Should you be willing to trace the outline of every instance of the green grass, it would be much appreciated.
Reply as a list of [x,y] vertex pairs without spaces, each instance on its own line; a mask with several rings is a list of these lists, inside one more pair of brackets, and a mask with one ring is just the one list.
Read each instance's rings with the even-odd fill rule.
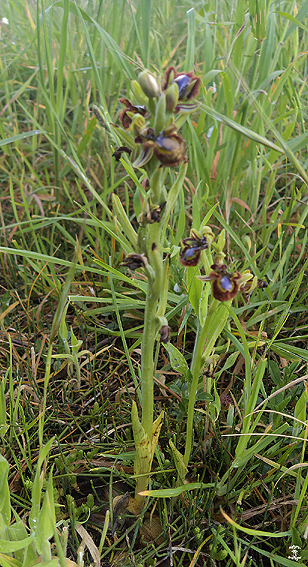
[[[35,565],[38,556],[58,555],[63,566],[66,555],[79,564],[80,524],[95,541],[84,549],[84,565],[152,565],[166,559],[163,565],[181,566],[293,566],[308,563],[308,547],[304,535],[307,523],[307,340],[308,336],[307,247],[308,182],[307,81],[308,1],[260,1],[261,25],[256,26],[255,3],[242,0],[197,2],[102,0],[98,2],[8,1],[1,14],[0,33],[1,44],[0,79],[0,419],[1,453],[11,467],[0,469],[0,521],[0,565]],[[152,468],[150,489],[159,492],[148,498],[141,519],[118,508],[109,513],[118,520],[115,539],[105,517],[114,496],[134,492],[131,402],[139,399],[140,349],[146,281],[120,266],[131,244],[113,222],[111,195],[117,193],[135,229],[144,189],[142,172],[132,170],[128,159],[118,164],[111,156],[118,143],[112,124],[118,124],[119,97],[134,98],[129,84],[143,67],[161,74],[171,65],[184,72],[193,69],[202,80],[198,109],[183,127],[189,162],[183,191],[173,209],[167,237],[175,247],[212,212],[207,222],[217,236],[223,227],[227,233],[227,263],[234,270],[248,269],[269,282],[267,289],[254,291],[248,304],[236,299],[227,325],[214,351],[220,357],[213,376],[218,396],[206,438],[203,383],[197,392],[194,445],[188,469],[188,480],[195,487],[175,499],[178,463],[168,441],[184,453],[188,392],[187,380],[170,365],[167,350],[157,342],[156,416],[165,408],[165,418]],[[190,363],[197,328],[184,269],[175,255],[172,259],[166,315],[171,329],[171,341]],[[33,518],[42,527],[28,553],[18,551],[9,562],[3,542],[30,536],[22,525],[33,528]],[[151,516],[159,517],[163,536],[154,544],[146,542],[145,527]],[[23,520],[9,532],[10,510],[7,485],[13,510]],[[44,516],[55,513],[58,531]],[[174,183],[175,170],[167,174],[168,188]],[[103,126],[94,113],[94,105],[100,109]],[[46,443],[54,436],[47,461]],[[63,542],[68,527],[67,548]]]

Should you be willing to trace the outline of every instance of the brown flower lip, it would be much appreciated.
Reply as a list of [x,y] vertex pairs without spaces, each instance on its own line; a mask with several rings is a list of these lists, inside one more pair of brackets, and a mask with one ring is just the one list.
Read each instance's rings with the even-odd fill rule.
[[179,133],[175,125],[170,124],[164,131],[155,136],[152,128],[148,128],[140,131],[138,137],[137,135],[134,142],[142,144],[142,162],[136,160],[139,168],[149,161],[154,154],[163,166],[168,167],[179,165],[185,158],[186,145],[183,139]]
[[134,270],[143,267],[145,267],[147,263],[147,260],[145,256],[140,254],[135,253],[131,253],[126,256],[126,257],[121,264],[122,265],[129,268],[129,269]]
[[201,255],[201,251],[208,248],[208,242],[206,237],[196,238],[190,237],[183,240],[184,247],[180,254],[180,261],[182,265],[187,266],[197,266]]
[[186,148],[185,143],[183,139],[175,127],[170,126],[165,132],[163,132],[156,137],[154,148],[154,154],[161,163],[167,167],[179,165],[183,161],[185,153]]
[[233,274],[228,273],[226,264],[214,264],[210,267],[214,270],[211,273],[205,276],[199,276],[197,277],[203,281],[212,281],[212,289],[213,297],[218,300],[222,302],[232,300],[237,294],[239,290],[239,284],[241,276],[240,272],[231,273]]
[[130,156],[131,152],[131,149],[126,146],[122,146],[118,148],[117,148],[112,155],[116,160],[117,161],[119,161],[122,153],[128,153]]
[[257,284],[257,288],[262,289],[266,288],[267,286],[268,288],[268,282],[266,280],[258,279]]

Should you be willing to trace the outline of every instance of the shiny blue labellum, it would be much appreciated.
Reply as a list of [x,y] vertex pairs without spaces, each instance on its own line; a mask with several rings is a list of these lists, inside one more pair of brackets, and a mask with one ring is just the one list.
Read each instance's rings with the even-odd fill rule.
[[180,252],[180,261],[182,265],[187,266],[195,266],[198,264],[200,257],[201,251],[195,248],[187,247]]
[[191,81],[191,77],[190,77],[186,75],[178,75],[174,81],[175,82],[178,84],[179,92],[179,100],[184,95],[188,85],[189,85]]
[[232,291],[233,287],[233,284],[231,280],[226,276],[222,276],[220,279],[220,285],[223,290],[228,291]]
[[198,254],[198,251],[194,248],[188,248],[183,251],[183,257],[184,255],[187,259],[190,258],[191,258]]

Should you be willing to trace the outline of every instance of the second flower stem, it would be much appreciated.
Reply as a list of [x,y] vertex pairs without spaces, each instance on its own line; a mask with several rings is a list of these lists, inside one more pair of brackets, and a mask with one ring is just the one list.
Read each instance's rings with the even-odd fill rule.
[[198,325],[197,333],[191,366],[192,379],[189,397],[186,434],[186,443],[183,461],[187,468],[191,453],[194,434],[193,428],[194,420],[194,410],[195,402],[199,379],[206,359],[210,357],[216,341],[223,329],[227,320],[229,311],[228,307],[231,302],[227,302],[224,304],[214,298],[211,303],[205,320],[203,325]]

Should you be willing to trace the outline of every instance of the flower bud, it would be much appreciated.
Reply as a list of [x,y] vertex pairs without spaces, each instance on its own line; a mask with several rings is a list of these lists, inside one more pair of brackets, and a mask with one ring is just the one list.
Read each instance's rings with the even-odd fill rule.
[[204,237],[207,239],[209,246],[210,246],[212,242],[213,242],[215,237],[213,232],[211,228],[208,226],[206,225],[202,227],[201,232],[202,237]]
[[174,111],[178,103],[179,93],[178,86],[174,83],[175,84],[171,84],[168,88],[165,93],[166,99],[166,110],[172,112]]
[[150,98],[156,98],[159,96],[160,92],[159,86],[154,76],[147,71],[145,70],[138,75],[138,81],[143,91],[149,99]]
[[148,100],[143,91],[138,81],[134,80],[131,83],[131,88],[136,99],[138,103],[138,104],[146,106],[148,102]]
[[159,332],[160,336],[160,342],[164,344],[167,344],[170,340],[170,327],[167,325],[163,325],[160,330]]
[[225,230],[223,229],[220,233],[218,237],[215,246],[213,243],[213,247],[218,255],[220,253],[224,250],[226,240],[225,237]]

